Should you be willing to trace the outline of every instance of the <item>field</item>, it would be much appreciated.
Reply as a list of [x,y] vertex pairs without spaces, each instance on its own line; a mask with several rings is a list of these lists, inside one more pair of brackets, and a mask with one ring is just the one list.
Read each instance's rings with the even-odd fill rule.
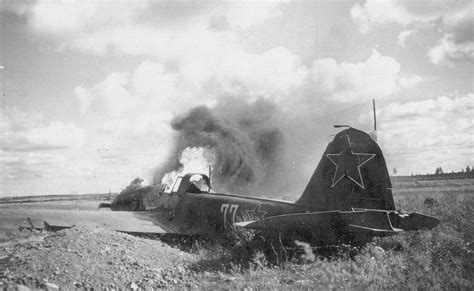
[[[303,242],[299,243],[300,249],[288,253],[266,254],[252,232],[241,232],[228,244],[204,241],[188,242],[167,241],[167,244],[158,244],[156,239],[118,234],[102,231],[100,237],[96,235],[97,230],[81,229],[30,235],[43,237],[43,241],[24,243],[25,231],[12,234],[3,234],[3,243],[0,236],[0,266],[5,267],[9,274],[0,272],[0,282],[5,287],[13,287],[17,284],[32,287],[47,288],[46,282],[54,282],[61,288],[87,287],[104,288],[156,288],[245,289],[341,289],[386,289],[474,289],[474,215],[474,179],[428,180],[410,177],[392,178],[394,197],[397,207],[407,212],[415,211],[435,216],[441,220],[441,225],[430,231],[408,232],[397,236],[376,240],[360,249],[345,246],[336,248],[311,248]],[[42,208],[92,209],[97,206],[97,200],[80,200],[74,201],[53,201],[39,202]],[[16,201],[22,207],[38,207],[38,202]],[[69,242],[70,237],[84,237],[85,245],[79,241]],[[75,252],[81,252],[80,256],[71,268],[71,260],[77,257]],[[136,248],[141,244],[149,249]],[[2,251],[9,253],[1,258]],[[156,253],[157,258],[148,257]],[[0,209],[7,206],[0,203]],[[94,270],[89,275],[86,270]],[[13,246],[12,241],[19,242]],[[64,269],[69,272],[61,273]]]
[[[397,208],[407,212],[416,211],[438,217],[442,223],[432,231],[424,231],[410,232],[389,238],[379,239],[359,250],[337,250],[329,254],[316,249],[302,247],[303,252],[291,260],[281,263],[277,266],[267,267],[265,256],[257,252],[250,267],[242,271],[235,259],[228,253],[235,253],[235,250],[220,252],[204,250],[203,259],[215,256],[224,260],[227,254],[228,267],[219,267],[216,262],[220,262],[218,258],[209,266],[210,270],[231,273],[233,279],[225,284],[225,288],[247,288],[258,289],[279,288],[283,287],[307,289],[360,288],[383,289],[387,288],[404,289],[473,289],[474,283],[474,179],[444,180],[419,180],[410,177],[393,179],[394,197]],[[217,279],[216,281],[208,280],[205,286],[207,288],[222,287],[222,281]]]

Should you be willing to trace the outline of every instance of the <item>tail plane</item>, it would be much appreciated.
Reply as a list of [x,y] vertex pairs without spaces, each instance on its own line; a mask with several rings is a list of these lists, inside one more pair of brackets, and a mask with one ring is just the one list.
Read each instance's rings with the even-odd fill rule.
[[274,216],[255,221],[242,222],[237,225],[249,228],[291,233],[290,235],[300,236],[312,242],[325,244],[345,242],[364,243],[369,241],[375,236],[384,237],[411,230],[432,229],[440,223],[439,219],[430,216],[417,213],[405,214],[395,209],[390,178],[382,151],[375,141],[365,132],[350,127],[338,133],[327,147],[325,152],[302,195],[295,203],[308,207],[312,210],[304,213],[292,213]]
[[379,146],[367,133],[353,128],[348,128],[338,133],[326,148],[321,160],[311,178],[301,197],[297,200],[295,204],[307,205],[319,211],[340,210],[349,210],[355,208],[390,210],[395,210],[391,183],[385,160]]

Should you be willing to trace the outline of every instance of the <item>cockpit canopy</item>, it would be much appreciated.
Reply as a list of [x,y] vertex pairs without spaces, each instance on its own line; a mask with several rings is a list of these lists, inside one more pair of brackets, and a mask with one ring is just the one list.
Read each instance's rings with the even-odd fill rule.
[[171,190],[171,193],[176,193],[180,194],[189,193],[196,193],[194,194],[203,193],[211,193],[212,189],[210,185],[210,181],[209,177],[203,174],[197,173],[190,173],[183,176],[178,177],[175,182]]

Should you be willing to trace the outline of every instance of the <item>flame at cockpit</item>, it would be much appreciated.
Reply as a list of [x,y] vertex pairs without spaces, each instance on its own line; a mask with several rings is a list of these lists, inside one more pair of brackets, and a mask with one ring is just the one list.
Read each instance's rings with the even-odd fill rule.
[[167,186],[165,191],[170,191],[175,182],[177,177],[182,176],[187,173],[207,173],[208,167],[213,165],[215,162],[215,155],[214,150],[208,148],[202,147],[186,147],[180,155],[179,160],[180,167],[178,169],[164,174],[161,183]]

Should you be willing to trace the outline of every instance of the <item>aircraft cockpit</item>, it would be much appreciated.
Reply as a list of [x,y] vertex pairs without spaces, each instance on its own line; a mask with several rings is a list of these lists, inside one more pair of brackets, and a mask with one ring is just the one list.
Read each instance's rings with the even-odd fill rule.
[[187,190],[184,192],[193,193],[209,193],[211,189],[206,180],[201,174],[195,174],[190,177]]
[[203,193],[213,193],[208,176],[201,174],[195,173],[191,173],[181,177],[178,177],[175,182],[172,189],[171,188],[171,193],[183,194],[186,193],[192,193],[196,194]]

